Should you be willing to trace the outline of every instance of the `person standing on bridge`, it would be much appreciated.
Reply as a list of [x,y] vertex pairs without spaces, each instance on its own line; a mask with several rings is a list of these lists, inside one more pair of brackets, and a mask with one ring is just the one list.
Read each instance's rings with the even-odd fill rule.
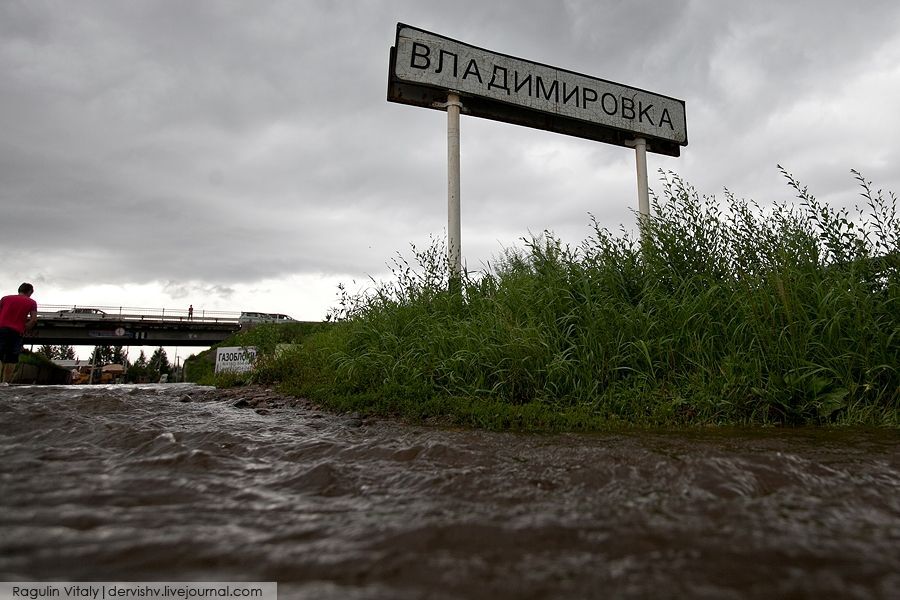
[[0,382],[7,384],[12,377],[22,349],[22,342],[25,332],[33,327],[37,321],[37,305],[35,300],[31,299],[34,289],[31,283],[23,283],[19,286],[17,295],[10,295],[0,298]]

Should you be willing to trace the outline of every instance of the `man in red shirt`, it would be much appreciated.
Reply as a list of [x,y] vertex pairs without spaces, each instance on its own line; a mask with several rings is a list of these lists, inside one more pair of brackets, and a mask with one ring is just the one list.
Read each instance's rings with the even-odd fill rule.
[[34,326],[37,320],[37,304],[31,297],[35,288],[29,283],[22,283],[18,289],[18,295],[10,295],[0,298],[0,368],[0,382],[8,383],[18,362],[18,358],[22,348],[22,340],[26,331]]

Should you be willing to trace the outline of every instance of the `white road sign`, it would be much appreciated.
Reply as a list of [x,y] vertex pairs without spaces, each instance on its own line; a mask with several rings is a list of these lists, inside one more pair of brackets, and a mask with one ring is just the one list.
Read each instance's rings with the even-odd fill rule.
[[228,372],[246,372],[252,370],[257,352],[256,347],[219,347],[216,352],[215,373]]
[[388,100],[431,107],[442,98],[425,90],[440,90],[446,102],[446,91],[458,92],[462,97],[464,111],[470,114],[622,145],[636,137],[647,138],[648,150],[678,156],[679,147],[687,144],[685,103],[680,100],[578,73],[486,50],[401,23],[397,25],[396,39],[392,54]]

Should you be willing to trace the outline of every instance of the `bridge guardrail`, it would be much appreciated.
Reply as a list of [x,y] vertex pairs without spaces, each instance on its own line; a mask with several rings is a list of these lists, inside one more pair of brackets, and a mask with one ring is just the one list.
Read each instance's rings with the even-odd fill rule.
[[[184,322],[188,321],[214,323],[238,323],[241,313],[233,311],[213,311],[198,309],[193,310],[192,314],[186,309],[147,308],[116,306],[84,305],[66,305],[38,304],[38,315],[46,317],[71,318],[73,320],[112,318],[120,318],[132,320],[148,320],[170,322]],[[103,314],[86,312],[82,313],[76,312],[80,309],[100,310]]]

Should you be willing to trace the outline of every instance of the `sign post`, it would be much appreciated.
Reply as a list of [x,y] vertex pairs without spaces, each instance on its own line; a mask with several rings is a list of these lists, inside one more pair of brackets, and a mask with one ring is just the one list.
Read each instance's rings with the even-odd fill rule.
[[461,211],[460,188],[460,113],[461,105],[458,93],[449,92],[447,102],[448,132],[448,261],[452,278],[459,281],[462,274],[461,249]]
[[487,50],[398,22],[396,32],[395,45],[391,48],[387,97],[388,101],[448,111],[448,260],[456,275],[461,275],[461,254],[459,212],[459,112],[464,102],[465,114],[541,129],[635,149],[641,230],[649,218],[649,192],[646,157],[647,151],[677,157],[688,142],[684,101],[636,88]]
[[638,196],[639,218],[639,224],[642,235],[649,220],[650,213],[649,206],[649,193],[648,174],[646,154],[646,140],[642,138],[637,138],[628,144],[634,147],[635,151]]

